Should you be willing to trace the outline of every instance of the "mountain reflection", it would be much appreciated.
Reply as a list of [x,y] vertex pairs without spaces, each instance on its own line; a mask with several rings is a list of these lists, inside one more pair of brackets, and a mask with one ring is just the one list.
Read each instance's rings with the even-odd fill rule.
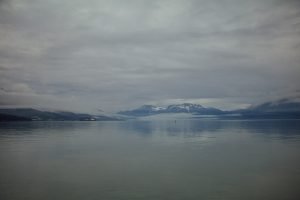
[[202,120],[180,120],[142,121],[135,120],[119,122],[28,122],[0,123],[0,135],[17,135],[37,133],[41,134],[45,129],[54,131],[58,130],[61,132],[80,132],[80,130],[92,129],[99,132],[112,128],[116,129],[120,132],[137,134],[141,136],[150,136],[157,133],[164,134],[170,136],[179,136],[188,137],[199,136],[205,133],[216,133],[221,131],[245,131],[251,133],[257,133],[265,135],[281,135],[283,138],[288,137],[292,137],[300,134],[299,130],[300,126],[299,120],[206,120],[200,119]]
[[119,123],[118,128],[133,132],[142,135],[147,135],[157,133],[157,132],[164,133],[170,136],[198,136],[205,133],[215,133],[221,131],[227,130],[238,131],[245,131],[251,133],[257,133],[269,135],[281,135],[285,137],[290,136],[296,135],[300,135],[299,131],[300,127],[299,120],[233,120],[176,120],[178,121],[170,120],[171,121],[165,120],[167,121],[132,121],[124,123]]

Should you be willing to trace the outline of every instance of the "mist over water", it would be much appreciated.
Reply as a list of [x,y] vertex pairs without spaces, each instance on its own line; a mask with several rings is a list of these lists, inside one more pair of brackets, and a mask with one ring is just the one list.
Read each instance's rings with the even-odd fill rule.
[[195,120],[126,121],[122,122],[34,122],[0,123],[0,200],[39,199],[139,199],[222,199],[227,200],[270,199],[274,200],[290,199],[299,199],[300,171],[300,120],[291,120],[231,121],[195,119]]

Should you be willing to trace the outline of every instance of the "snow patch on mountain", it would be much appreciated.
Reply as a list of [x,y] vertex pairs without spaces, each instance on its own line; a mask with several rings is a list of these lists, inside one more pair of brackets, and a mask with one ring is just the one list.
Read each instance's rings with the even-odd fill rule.
[[219,114],[224,112],[220,110],[215,108],[206,108],[201,105],[188,103],[183,103],[185,104],[180,104],[170,105],[166,107],[149,105],[144,105],[138,108],[133,110],[123,111],[119,112],[119,114],[133,116],[145,116],[157,114],[168,113],[186,113],[197,114],[210,115]]

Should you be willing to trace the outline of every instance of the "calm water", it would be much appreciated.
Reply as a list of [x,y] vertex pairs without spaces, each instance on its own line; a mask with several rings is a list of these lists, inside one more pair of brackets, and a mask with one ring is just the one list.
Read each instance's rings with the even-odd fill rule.
[[68,200],[87,200],[96,199],[106,200],[117,199],[132,200],[136,199],[163,200],[215,199],[222,200],[296,200],[300,199],[300,121],[241,121],[177,120],[177,122],[171,121],[138,121],[116,122],[44,122],[0,123],[0,200]]

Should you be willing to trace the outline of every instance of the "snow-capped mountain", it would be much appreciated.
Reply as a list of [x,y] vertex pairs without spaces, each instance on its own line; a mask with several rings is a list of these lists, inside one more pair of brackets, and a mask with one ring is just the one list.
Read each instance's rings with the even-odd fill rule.
[[163,112],[167,109],[165,107],[161,107],[150,105],[144,105],[136,109],[124,111],[119,112],[118,114],[126,115],[131,116],[145,116],[149,115],[158,114]]
[[197,104],[185,103],[184,104],[170,105],[165,109],[169,112],[176,113],[197,113],[203,111],[204,111],[208,108],[204,108],[203,106]]
[[161,107],[150,105],[144,105],[136,109],[126,111],[122,111],[118,114],[133,116],[144,116],[157,114],[164,113],[189,113],[196,114],[211,115],[220,114],[224,112],[220,110],[215,108],[206,108],[200,105],[196,104],[187,103],[183,103],[183,104],[170,105],[166,107]]

